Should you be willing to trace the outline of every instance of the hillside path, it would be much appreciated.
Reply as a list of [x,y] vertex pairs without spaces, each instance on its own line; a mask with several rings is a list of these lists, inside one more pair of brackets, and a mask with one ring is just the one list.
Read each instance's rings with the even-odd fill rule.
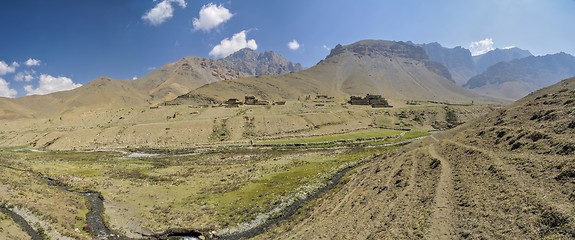
[[[429,239],[453,239],[452,231],[454,222],[452,218],[453,205],[452,203],[453,189],[452,170],[449,161],[439,155],[435,149],[435,144],[434,144],[429,147],[429,153],[433,159],[434,158],[440,161],[441,171],[440,178],[436,188],[435,203],[430,221],[431,224],[429,234]],[[434,136],[433,139],[437,140]]]

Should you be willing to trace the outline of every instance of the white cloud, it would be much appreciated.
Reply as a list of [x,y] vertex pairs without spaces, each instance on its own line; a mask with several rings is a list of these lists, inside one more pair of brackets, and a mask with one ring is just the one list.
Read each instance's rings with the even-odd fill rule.
[[17,90],[13,89],[11,89],[8,82],[1,78],[0,79],[0,97],[6,97],[11,98],[16,97],[17,93],[18,93]]
[[173,13],[174,9],[172,5],[173,3],[177,3],[180,7],[185,8],[187,4],[186,4],[185,0],[164,0],[159,3],[153,8],[144,15],[143,14],[142,19],[155,26],[159,25],[173,17]]
[[221,5],[216,5],[212,3],[203,6],[202,7],[199,13],[199,19],[194,17],[193,22],[194,30],[198,30],[209,31],[215,28],[224,23],[233,17],[233,15],[228,9]]
[[291,41],[287,44],[288,48],[292,50],[296,50],[300,48],[300,45],[297,40],[293,39],[295,40]]
[[331,51],[331,48],[326,45],[323,45],[323,48],[328,51]]
[[226,38],[224,39],[210,51],[209,55],[219,57],[225,57],[241,49],[245,48],[249,48],[253,50],[257,50],[257,44],[254,39],[246,40],[246,32],[245,30],[235,34],[231,38]]
[[514,48],[516,48],[516,46],[509,46],[502,48],[502,49],[506,50]]
[[50,75],[42,74],[39,79],[39,84],[38,88],[33,88],[30,84],[24,87],[27,95],[42,95],[60,91],[70,90],[79,87],[83,84],[77,84],[72,81],[72,79],[65,77],[54,77]]
[[33,74],[35,74],[35,71],[26,71],[22,72],[19,72],[15,75],[14,80],[18,81],[22,81],[29,82],[33,80],[35,78]]
[[138,78],[139,77],[135,76],[131,79],[133,80],[137,80]]
[[35,59],[29,58],[25,63],[26,66],[36,66],[40,65],[40,62],[42,61]]
[[0,76],[15,72],[16,68],[19,67],[19,64],[15,62],[14,62],[10,65],[9,65],[3,61],[0,61]]
[[493,48],[494,43],[492,38],[487,38],[479,41],[473,42],[469,46],[472,56],[476,56],[479,55],[484,54],[492,50],[494,50],[494,46]]

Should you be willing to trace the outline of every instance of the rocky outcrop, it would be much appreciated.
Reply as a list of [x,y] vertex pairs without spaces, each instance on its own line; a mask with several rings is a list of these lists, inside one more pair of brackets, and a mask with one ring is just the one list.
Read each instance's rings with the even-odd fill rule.
[[248,76],[273,75],[279,75],[292,72],[297,72],[303,70],[303,67],[298,63],[294,63],[287,60],[282,56],[272,51],[260,53],[254,50],[247,48],[238,51],[222,59],[216,61],[226,67],[240,72]]
[[468,79],[475,75],[475,65],[472,58],[471,52],[467,49],[458,46],[454,48],[447,48],[442,46],[438,43],[434,42],[435,43],[423,44],[421,46],[426,52],[430,59],[441,64],[449,69],[450,74],[458,85],[462,85],[466,83]]
[[369,40],[364,40],[349,45],[343,46],[339,44],[333,49],[326,59],[328,59],[345,52],[353,52],[353,54],[374,57],[378,56],[391,57],[397,57],[408,58],[416,60],[425,60],[429,59],[424,49],[407,42],[397,41]]
[[440,63],[430,60],[425,50],[421,47],[410,42],[394,41],[370,40],[366,40],[343,46],[338,44],[327,57],[326,60],[345,53],[348,52],[360,57],[365,56],[372,58],[378,58],[382,57],[391,59],[396,58],[402,58],[414,60],[418,62],[422,62],[427,68],[429,70],[451,81],[453,81],[451,74],[447,68]]

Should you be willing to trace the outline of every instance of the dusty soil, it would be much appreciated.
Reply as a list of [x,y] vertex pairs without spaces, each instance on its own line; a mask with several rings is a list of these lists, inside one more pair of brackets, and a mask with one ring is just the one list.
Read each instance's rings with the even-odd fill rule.
[[85,112],[81,114],[69,113],[56,117],[32,119],[0,120],[0,146],[24,146],[36,149],[59,150],[81,150],[127,148],[184,148],[192,146],[240,143],[244,144],[260,140],[305,136],[326,135],[364,130],[368,130],[374,127],[393,128],[411,128],[424,130],[439,129],[446,129],[470,120],[490,111],[493,107],[488,105],[462,106],[448,106],[428,103],[417,106],[406,106],[387,109],[374,109],[368,106],[343,106],[336,102],[319,107],[312,102],[297,102],[293,101],[284,106],[243,106],[239,108],[191,108],[187,106],[165,106],[158,108],[139,107],[111,110]]
[[478,120],[437,136],[438,142],[431,138],[409,146],[376,162],[370,163],[353,173],[335,189],[306,207],[291,218],[257,238],[262,239],[280,238],[287,239],[465,239],[575,239],[575,159],[573,155],[575,151],[575,79],[570,79],[530,95],[505,109],[496,111]]

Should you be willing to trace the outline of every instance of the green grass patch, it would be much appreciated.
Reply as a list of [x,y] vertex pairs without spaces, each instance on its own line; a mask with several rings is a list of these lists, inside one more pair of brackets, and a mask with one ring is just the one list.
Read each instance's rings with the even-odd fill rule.
[[299,138],[283,139],[264,141],[256,142],[259,144],[286,144],[307,143],[330,142],[334,141],[343,140],[351,140],[365,138],[371,138],[386,137],[395,135],[403,132],[399,130],[390,130],[386,129],[384,130],[380,130],[365,132],[361,132],[342,134],[336,134],[323,136]]
[[371,155],[380,153],[387,150],[385,147],[380,149],[365,149],[349,150],[345,153],[320,156],[308,156],[307,158],[294,160],[294,164],[289,168],[278,172],[273,172],[258,179],[248,183],[233,191],[222,194],[207,196],[208,201],[214,206],[223,225],[234,223],[246,222],[254,219],[257,215],[271,210],[287,198],[292,197],[299,191],[300,187],[320,182],[326,182],[347,163],[363,159]]
[[77,215],[76,215],[74,227],[78,229],[83,229],[83,228],[86,224],[86,215],[89,211],[90,210],[86,207],[83,208],[79,210]]
[[411,131],[406,133],[398,139],[402,140],[406,140],[421,137],[428,136],[432,134],[426,131]]

